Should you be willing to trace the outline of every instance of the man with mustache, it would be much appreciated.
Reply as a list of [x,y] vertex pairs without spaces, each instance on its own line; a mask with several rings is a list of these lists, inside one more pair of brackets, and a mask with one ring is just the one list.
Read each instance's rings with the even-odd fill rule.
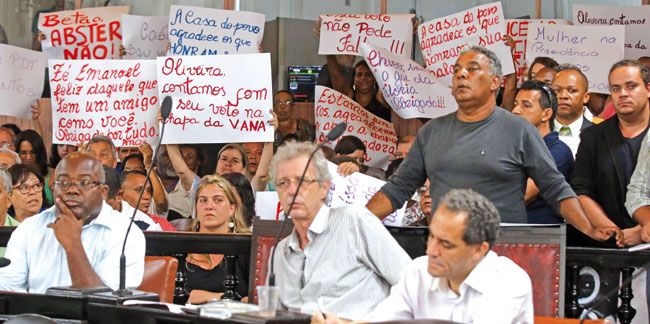
[[428,177],[430,184],[429,190],[432,200],[432,208],[436,209],[439,199],[450,190],[457,188],[470,188],[485,196],[496,205],[504,223],[527,223],[524,201],[526,178],[532,178],[539,187],[541,196],[558,210],[563,217],[581,231],[598,240],[605,240],[615,233],[622,245],[622,235],[619,229],[614,227],[601,227],[601,223],[587,219],[572,189],[558,170],[544,142],[532,125],[496,105],[496,92],[500,85],[501,69],[500,61],[494,53],[482,47],[474,46],[460,54],[454,66],[454,74],[452,80],[452,93],[459,107],[456,112],[431,120],[420,129],[411,150],[398,170],[367,204],[368,209],[380,218],[384,218],[402,205]]
[[[107,192],[102,164],[91,155],[81,152],[74,152],[65,157],[57,166],[54,190],[55,206],[25,220],[13,233],[7,246],[5,257],[11,259],[11,265],[0,269],[0,290],[17,291],[25,291],[33,293],[44,293],[49,287],[72,286],[79,288],[105,286],[117,290],[119,283],[119,268],[122,245],[129,222],[127,218],[123,217],[104,202]],[[132,228],[126,246],[126,287],[137,287],[141,282],[144,270],[145,239],[139,228]]]
[[[280,146],[271,163],[270,175],[285,213],[291,210],[290,215],[294,225],[293,232],[278,244],[273,263],[280,302],[284,308],[296,309],[308,314],[321,310],[336,313],[349,318],[355,318],[366,314],[387,296],[391,285],[396,284],[403,269],[411,260],[378,219],[363,207],[353,206],[330,208],[324,203],[331,186],[327,162],[321,150],[317,151],[308,166],[309,155],[318,148],[313,143],[290,143]],[[308,168],[299,191],[298,184],[304,169]]]

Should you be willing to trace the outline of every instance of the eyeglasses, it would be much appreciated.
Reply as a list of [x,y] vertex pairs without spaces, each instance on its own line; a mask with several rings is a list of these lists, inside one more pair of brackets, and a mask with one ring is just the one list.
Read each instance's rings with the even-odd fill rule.
[[[294,178],[292,179],[280,179],[274,183],[277,190],[278,189],[284,190],[288,188],[293,184],[298,184],[300,180],[299,178]],[[316,182],[320,182],[320,180],[316,179],[314,179],[304,178],[303,183],[304,185],[308,185]]]
[[417,189],[418,196],[419,195],[423,195],[429,191],[429,187],[425,186],[423,186]]
[[27,184],[23,184],[16,186],[13,187],[14,190],[18,190],[20,193],[24,194],[28,194],[32,189],[35,193],[39,193],[42,192],[43,188],[43,184],[41,182],[37,182],[32,185]]
[[287,106],[293,105],[294,102],[291,100],[282,101],[278,100],[274,100],[273,103],[276,106],[284,105]]
[[98,181],[88,180],[74,181],[62,180],[56,180],[53,184],[63,190],[68,190],[73,187],[74,187],[80,190],[88,190],[93,188],[101,184],[103,184],[102,183]]

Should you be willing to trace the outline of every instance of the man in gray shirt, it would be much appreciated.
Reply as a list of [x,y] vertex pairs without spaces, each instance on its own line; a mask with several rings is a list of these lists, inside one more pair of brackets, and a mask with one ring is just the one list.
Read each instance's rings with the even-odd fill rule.
[[461,54],[454,66],[454,75],[452,81],[452,93],[458,104],[458,111],[430,121],[420,129],[413,147],[399,169],[367,204],[368,209],[381,219],[403,204],[429,177],[433,210],[437,207],[439,199],[450,190],[456,188],[470,188],[484,195],[494,203],[501,215],[502,223],[526,223],[526,212],[524,202],[526,180],[529,176],[538,184],[543,198],[558,210],[565,219],[581,231],[595,239],[606,240],[613,234],[622,242],[622,234],[618,228],[612,227],[594,228],[592,220],[587,219],[574,193],[561,174],[557,170],[550,154],[535,128],[522,119],[496,106],[496,92],[500,86],[501,64],[495,54],[485,48],[474,46]]
[[282,208],[287,213],[289,209],[294,226],[293,232],[278,244],[273,263],[280,301],[283,307],[311,314],[316,311],[324,311],[339,314],[347,318],[357,318],[367,313],[388,296],[390,287],[398,282],[402,271],[412,261],[409,257],[373,214],[364,207],[356,206],[329,208],[324,202],[330,189],[331,176],[328,171],[327,162],[321,150],[315,153],[299,190],[298,184],[312,152],[317,147],[310,143],[287,143],[279,148],[271,163],[270,174],[276,188]]

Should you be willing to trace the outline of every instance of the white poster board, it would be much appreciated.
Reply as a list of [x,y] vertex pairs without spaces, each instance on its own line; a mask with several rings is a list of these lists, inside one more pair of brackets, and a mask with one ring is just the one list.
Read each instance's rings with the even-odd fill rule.
[[587,26],[565,25],[530,24],[528,32],[526,55],[528,63],[534,58],[538,56],[550,57],[561,63],[569,63],[578,66],[587,77],[589,82],[589,92],[609,93],[608,78],[609,67],[624,57],[624,26]]
[[0,115],[4,115],[13,116],[21,118],[31,118],[31,105],[38,98],[40,98],[43,91],[46,65],[47,59],[43,53],[3,44],[0,44],[0,103]]
[[391,107],[403,119],[418,118],[435,118],[452,112],[457,109],[457,104],[451,93],[451,89],[437,81],[434,73],[424,68],[415,62],[407,58],[393,54],[382,48],[367,43],[361,45],[361,52],[364,59],[370,68],[377,81],[385,99]]
[[119,58],[119,46],[122,40],[121,29],[121,14],[128,14],[129,6],[107,6],[109,7],[89,8],[76,10],[41,13],[39,17],[38,27],[45,37],[41,42],[43,52],[51,59],[69,59],[73,60],[84,59],[112,59]]
[[505,45],[506,25],[500,1],[475,7],[441,18],[436,18],[422,24],[418,27],[418,35],[423,57],[425,61],[426,68],[434,72],[436,76],[445,84],[450,85],[453,74],[453,67],[458,57],[467,45],[478,45],[491,50],[499,57],[503,70],[503,76],[515,72],[509,47]]
[[[325,142],[327,133],[336,125],[342,122],[347,122],[347,128],[342,136],[351,135],[358,137],[366,145],[365,165],[386,169],[389,162],[389,155],[393,153],[396,147],[397,138],[393,124],[382,119],[369,112],[353,100],[339,92],[328,87],[316,86],[315,93],[315,120],[316,138],[318,143]],[[336,141],[330,144],[332,148],[336,145]]]
[[259,54],[159,57],[157,61],[160,98],[170,95],[173,100],[172,112],[166,122],[166,128],[163,143],[168,144],[201,143],[264,142],[273,142],[274,129],[268,122],[271,118],[273,90],[271,84],[271,76],[270,53]]
[[188,55],[192,56],[201,55],[234,54],[258,53],[264,32],[265,15],[253,12],[215,9],[198,7],[172,5],[170,9],[169,22],[169,38],[171,45],[169,55]]
[[637,59],[643,56],[650,56],[650,6],[646,5],[640,6],[606,6],[584,5],[573,5],[573,21],[575,25],[620,25],[625,27],[625,59]]
[[382,47],[395,54],[410,57],[412,51],[413,31],[412,14],[329,14],[320,16],[321,21],[319,45],[319,55],[342,54],[360,55],[360,45],[367,43]]
[[[511,51],[515,65],[515,70],[517,75],[518,85],[520,85],[527,79],[526,58],[525,54],[526,48],[526,44],[528,33],[529,25],[535,23],[541,24],[562,25],[571,25],[570,21],[562,19],[506,19],[507,25],[507,34],[513,39],[515,46],[514,50]],[[535,58],[531,58],[532,61]]]
[[116,146],[137,146],[146,140],[150,142],[159,138],[157,116],[159,104],[157,95],[156,62],[152,60],[49,60],[49,72],[51,92],[53,134],[52,143],[77,145],[81,142],[87,142],[95,135],[102,134],[111,138]]
[[126,53],[122,59],[155,59],[159,56],[165,56],[169,42],[168,37],[168,16],[146,16],[122,15],[122,29],[123,43]]

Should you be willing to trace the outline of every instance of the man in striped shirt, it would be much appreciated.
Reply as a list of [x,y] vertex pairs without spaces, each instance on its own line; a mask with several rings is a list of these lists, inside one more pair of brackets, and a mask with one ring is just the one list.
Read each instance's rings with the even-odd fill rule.
[[[366,314],[388,296],[390,287],[398,282],[401,272],[411,262],[410,258],[383,226],[379,220],[363,206],[350,206],[330,209],[325,203],[330,187],[331,179],[324,154],[312,143],[287,143],[279,148],[272,161],[270,172],[282,206],[285,211],[291,210],[290,215],[294,224],[294,231],[278,244],[273,266],[275,271],[280,303],[285,308],[310,314],[316,311],[334,312],[348,318],[357,318]],[[299,190],[298,184],[313,150],[318,150],[311,161]]]

